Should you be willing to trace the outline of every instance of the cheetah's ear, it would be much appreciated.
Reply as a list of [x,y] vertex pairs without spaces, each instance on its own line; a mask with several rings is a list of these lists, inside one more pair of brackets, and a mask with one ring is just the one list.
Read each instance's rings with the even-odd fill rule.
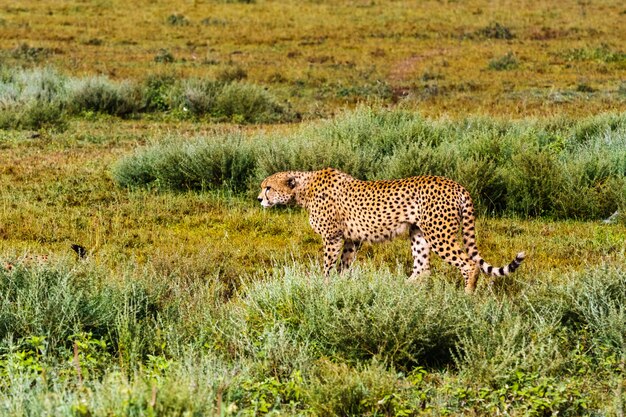
[[297,181],[295,177],[291,177],[287,179],[287,184],[289,188],[293,189],[296,187],[297,183]]

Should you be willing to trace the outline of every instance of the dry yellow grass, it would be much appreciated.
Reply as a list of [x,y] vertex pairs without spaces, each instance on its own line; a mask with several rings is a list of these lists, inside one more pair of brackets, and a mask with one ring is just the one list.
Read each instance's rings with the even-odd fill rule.
[[[207,1],[164,2],[145,0],[129,3],[117,0],[87,1],[20,0],[0,6],[0,46],[8,62],[35,60],[40,65],[48,63],[74,75],[101,73],[116,78],[141,79],[148,74],[165,72],[181,76],[217,76],[227,69],[242,68],[250,81],[270,85],[308,114],[327,113],[337,107],[382,96],[385,102],[401,101],[430,115],[476,113],[515,115],[589,114],[625,109],[626,52],[622,49],[626,38],[624,2],[609,0],[598,2],[571,0],[559,2],[509,1],[264,1],[248,4]],[[498,24],[511,32],[513,39],[497,39],[480,31]],[[503,70],[490,69],[490,62],[500,59],[510,52],[517,64]],[[164,48],[176,59],[173,63],[154,62]]]

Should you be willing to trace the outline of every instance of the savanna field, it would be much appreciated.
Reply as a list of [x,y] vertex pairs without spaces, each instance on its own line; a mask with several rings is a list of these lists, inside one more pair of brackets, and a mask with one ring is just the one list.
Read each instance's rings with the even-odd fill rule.
[[[625,416],[626,401],[626,5],[619,1],[510,2],[506,1],[226,1],[10,0],[0,3],[0,415],[15,416],[443,416]],[[405,282],[413,264],[408,238],[361,248],[350,274],[322,277],[322,239],[311,230],[305,210],[295,207],[262,209],[256,199],[262,179],[279,170],[316,170],[330,166],[369,180],[428,174],[448,176],[466,186],[477,206],[477,244],[485,260],[502,267],[523,249],[528,257],[514,274],[494,280],[482,274],[475,295],[465,295],[460,273],[432,254],[432,276],[418,285]]]

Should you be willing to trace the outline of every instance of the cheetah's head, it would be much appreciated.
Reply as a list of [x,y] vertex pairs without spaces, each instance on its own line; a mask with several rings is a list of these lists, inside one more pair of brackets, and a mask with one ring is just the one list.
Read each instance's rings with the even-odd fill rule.
[[268,177],[261,183],[261,191],[257,198],[263,207],[267,208],[279,204],[285,205],[291,203],[294,199],[298,184],[298,178],[291,172],[279,172]]

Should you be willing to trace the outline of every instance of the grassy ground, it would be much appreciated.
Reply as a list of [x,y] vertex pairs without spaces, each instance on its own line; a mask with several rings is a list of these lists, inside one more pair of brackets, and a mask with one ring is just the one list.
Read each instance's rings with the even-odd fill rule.
[[[203,134],[215,134],[215,130],[192,124],[175,125],[139,122],[77,123],[71,131],[33,139],[26,133],[11,133],[2,144],[6,163],[0,170],[2,193],[0,232],[0,251],[17,256],[25,252],[66,254],[71,243],[78,243],[89,249],[95,258],[118,265],[131,261],[145,262],[159,257],[168,268],[183,267],[197,268],[200,275],[216,267],[231,280],[243,273],[253,274],[273,263],[297,259],[318,258],[320,240],[309,228],[305,212],[295,209],[272,211],[262,210],[251,194],[244,198],[226,191],[164,193],[159,191],[122,189],[114,183],[111,171],[116,162],[139,144],[153,143],[174,131],[181,137]],[[599,222],[533,220],[521,218],[493,219],[479,218],[479,244],[493,263],[503,263],[519,250],[527,250],[530,260],[524,269],[531,275],[539,271],[568,272],[607,261],[618,262],[623,253],[622,243],[626,238],[625,228],[619,225],[603,225]],[[377,264],[399,262],[408,266],[410,259],[407,243],[399,241],[366,249],[365,253]],[[238,128],[218,127],[218,134]],[[278,134],[285,135],[286,129],[281,127]]]
[[[626,226],[624,222],[626,74],[624,5],[619,1],[511,2],[304,1],[238,1],[134,2],[132,13],[121,1],[26,0],[0,4],[0,126],[22,130],[0,129],[0,415],[108,416],[115,415],[336,415],[340,416],[475,415],[624,415],[626,362]],[[476,232],[481,253],[491,264],[504,265],[521,249],[529,255],[517,273],[490,286],[482,276],[476,296],[465,296],[459,272],[433,257],[433,277],[418,287],[404,283],[412,264],[407,240],[363,247],[351,275],[332,278],[328,285],[320,275],[321,241],[310,229],[306,213],[296,208],[262,210],[255,199],[259,177],[275,169],[313,169],[331,163],[362,177],[376,178],[434,172],[458,178],[472,190],[480,210]],[[232,102],[245,99],[279,112],[246,117]],[[303,117],[305,124],[252,125],[217,124],[206,121],[293,121]],[[187,150],[195,179],[181,162],[179,149]],[[619,207],[623,213],[614,224],[600,221]],[[232,158],[251,165],[220,172]],[[83,245],[88,256],[79,260],[70,245]],[[226,148],[223,160],[214,165],[213,151]],[[199,107],[197,118],[183,113],[191,103]],[[203,176],[203,167],[216,165],[217,174]],[[218,107],[206,97],[212,92],[223,99]],[[365,101],[354,113],[342,111]]]
[[[423,287],[404,283],[412,261],[407,240],[363,247],[352,276],[335,278],[326,286],[319,272],[321,240],[311,231],[305,213],[299,209],[261,210],[253,195],[220,189],[209,191],[176,191],[155,187],[121,188],[114,180],[113,167],[139,145],[154,146],[165,140],[186,140],[203,135],[218,138],[229,132],[251,137],[288,138],[319,126],[247,128],[119,120],[106,115],[91,122],[74,120],[63,133],[13,131],[3,132],[0,182],[0,255],[17,266],[11,272],[1,271],[0,346],[0,404],[5,415],[168,415],[190,413],[229,415],[451,415],[507,413],[511,415],[579,415],[601,413],[618,415],[623,408],[624,345],[623,291],[626,227],[622,223],[481,216],[477,222],[478,243],[484,257],[496,265],[507,263],[517,251],[526,250],[528,258],[518,272],[488,288],[484,277],[474,298],[464,296],[459,272],[434,259],[434,275]],[[86,260],[79,260],[69,247],[78,243],[89,251]],[[49,255],[46,263],[26,258],[34,253]],[[347,132],[345,121],[335,124]]]
[[0,50],[4,62],[31,65],[50,64],[74,76],[101,74],[117,79],[142,79],[148,74],[169,74],[178,77],[198,76],[222,79],[242,79],[269,86],[306,117],[332,113],[337,105],[350,105],[358,101],[400,102],[430,115],[477,113],[520,116],[561,114],[586,115],[625,109],[624,75],[626,68],[624,5],[619,1],[516,2],[364,1],[319,2],[283,1],[231,2],[213,1],[164,2],[142,1],[135,3],[133,13],[127,13],[119,0],[93,2],[25,0],[0,6]]

